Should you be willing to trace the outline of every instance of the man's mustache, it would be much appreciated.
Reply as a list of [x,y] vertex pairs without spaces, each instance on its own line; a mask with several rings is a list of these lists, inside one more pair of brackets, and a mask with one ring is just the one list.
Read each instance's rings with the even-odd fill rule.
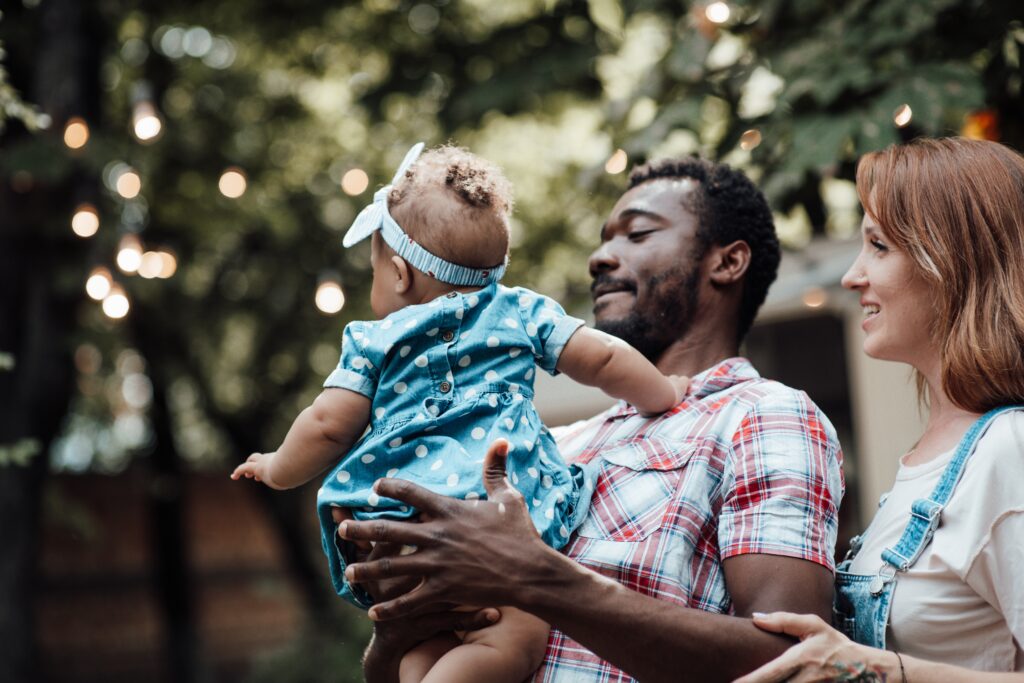
[[636,284],[629,280],[620,278],[615,278],[609,275],[599,274],[592,281],[590,288],[592,297],[599,293],[604,293],[610,291],[623,291],[636,292]]

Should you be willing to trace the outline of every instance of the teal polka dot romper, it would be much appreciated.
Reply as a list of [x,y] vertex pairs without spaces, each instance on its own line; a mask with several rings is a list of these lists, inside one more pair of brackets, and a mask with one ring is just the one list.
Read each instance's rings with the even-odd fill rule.
[[468,500],[485,498],[481,467],[488,445],[499,436],[509,440],[508,477],[523,495],[534,523],[546,544],[559,549],[586,514],[594,479],[580,467],[566,465],[532,404],[536,366],[554,375],[561,350],[583,321],[567,316],[557,302],[529,290],[492,284],[472,293],[450,293],[425,304],[406,307],[378,321],[354,321],[345,327],[340,363],[323,385],[351,390],[372,399],[371,422],[366,433],[330,472],[317,496],[322,539],[335,589],[344,598],[365,609],[373,603],[364,590],[345,581],[344,571],[350,548],[338,539],[331,515],[331,506],[350,507],[356,520],[409,519],[418,513],[399,502],[376,495],[371,488],[382,476],[407,479],[441,494]]

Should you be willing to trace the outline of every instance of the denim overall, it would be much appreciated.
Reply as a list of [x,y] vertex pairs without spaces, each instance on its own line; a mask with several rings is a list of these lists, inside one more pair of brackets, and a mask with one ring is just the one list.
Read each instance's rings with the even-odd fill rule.
[[[850,549],[845,559],[837,568],[835,600],[833,611],[834,626],[855,642],[881,649],[885,649],[885,638],[897,575],[913,565],[928,545],[940,523],[942,510],[949,501],[978,442],[994,418],[1001,413],[1022,408],[1016,405],[994,409],[983,415],[972,425],[960,442],[955,453],[929,497],[915,500],[911,506],[910,518],[895,547],[886,548],[882,553],[883,562],[876,574],[854,574],[846,571],[863,544],[862,539],[870,529],[852,539]],[[885,495],[878,505],[884,505]]]

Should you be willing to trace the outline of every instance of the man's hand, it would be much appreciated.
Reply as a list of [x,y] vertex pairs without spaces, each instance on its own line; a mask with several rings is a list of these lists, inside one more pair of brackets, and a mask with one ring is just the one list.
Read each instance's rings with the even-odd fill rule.
[[405,480],[383,479],[374,484],[379,495],[401,501],[420,510],[424,521],[417,523],[378,520],[370,522],[345,521],[339,526],[339,535],[350,542],[368,541],[417,546],[415,553],[349,565],[346,573],[348,580],[360,583],[402,577],[422,577],[421,582],[410,592],[377,604],[368,612],[373,620],[384,620],[435,612],[443,605],[462,604],[523,606],[524,598],[516,586],[530,586],[534,574],[543,571],[545,554],[559,555],[543,543],[533,525],[521,495],[506,478],[507,442],[499,439],[492,444],[484,463],[484,483],[488,500],[464,501],[441,496]]

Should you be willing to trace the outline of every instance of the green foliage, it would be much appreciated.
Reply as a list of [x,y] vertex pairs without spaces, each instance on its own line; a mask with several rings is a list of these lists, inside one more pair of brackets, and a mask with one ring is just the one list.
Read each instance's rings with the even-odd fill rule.
[[23,467],[28,465],[31,459],[40,453],[41,449],[41,443],[36,439],[24,438],[12,444],[0,444],[0,467],[17,466]]

